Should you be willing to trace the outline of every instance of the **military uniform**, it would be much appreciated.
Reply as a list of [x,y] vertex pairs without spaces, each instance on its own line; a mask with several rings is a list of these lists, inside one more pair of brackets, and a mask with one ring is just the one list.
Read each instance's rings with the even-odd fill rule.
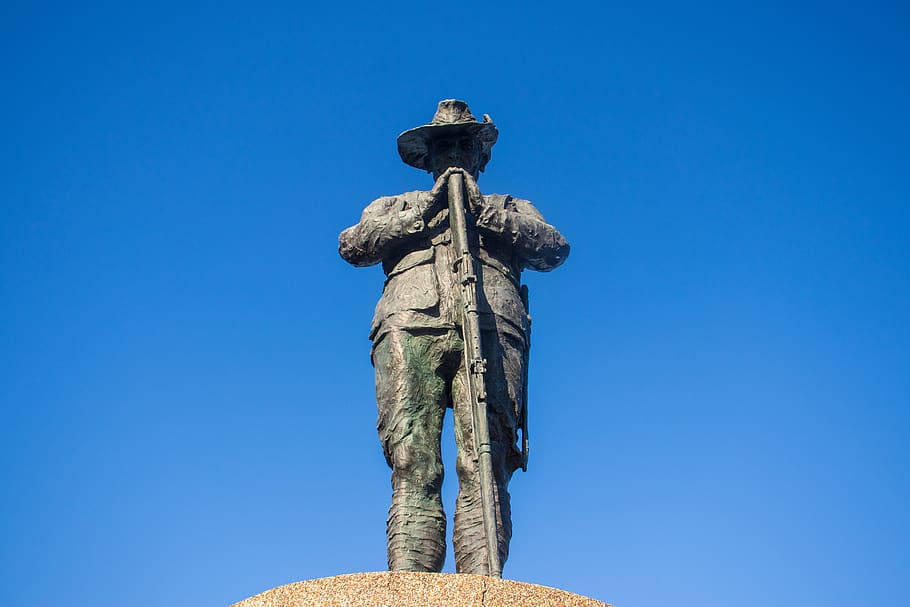
[[[431,192],[416,191],[378,199],[365,208],[359,223],[341,232],[338,249],[343,258],[357,267],[382,263],[387,278],[371,324],[372,360],[375,369],[379,435],[392,475],[393,496],[387,524],[389,568],[393,570],[440,571],[444,562],[446,521],[440,495],[443,473],[439,444],[445,408],[453,408],[458,455],[456,465],[460,488],[456,503],[454,540],[457,572],[485,573],[487,568],[477,460],[473,442],[470,403],[466,397],[466,375],[461,334],[461,287],[453,268],[456,261],[446,206],[435,212]],[[495,483],[498,541],[501,564],[506,560],[511,531],[508,483],[514,471],[522,465],[522,454],[517,444],[523,404],[530,318],[520,291],[521,272],[527,268],[546,272],[563,263],[570,246],[528,201],[505,195],[488,195],[468,218],[469,240],[479,269],[478,296],[483,353],[486,363],[487,406]]]

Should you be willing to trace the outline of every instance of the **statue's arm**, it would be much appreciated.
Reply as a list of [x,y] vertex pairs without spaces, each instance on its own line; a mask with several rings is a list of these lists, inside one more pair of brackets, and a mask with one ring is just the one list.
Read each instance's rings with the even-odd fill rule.
[[529,201],[509,197],[504,205],[485,204],[477,216],[477,227],[510,244],[523,261],[525,266],[538,271],[549,271],[561,265],[568,256],[570,249],[569,244],[556,228],[546,222],[541,214]]
[[426,231],[426,227],[423,216],[429,206],[428,192],[416,192],[412,196],[382,197],[369,204],[363,212],[359,223],[344,230],[339,236],[339,253],[346,261],[356,266],[369,266],[381,262],[396,246]]

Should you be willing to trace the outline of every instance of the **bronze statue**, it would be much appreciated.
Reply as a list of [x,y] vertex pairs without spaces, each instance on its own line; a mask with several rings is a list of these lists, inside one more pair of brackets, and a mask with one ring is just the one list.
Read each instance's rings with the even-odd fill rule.
[[527,370],[530,328],[526,288],[519,281],[524,268],[547,272],[565,261],[570,246],[528,201],[506,195],[481,195],[476,180],[488,162],[499,132],[488,116],[477,122],[464,101],[442,100],[431,123],[402,133],[398,139],[399,154],[407,164],[434,174],[435,184],[431,191],[416,191],[377,199],[364,209],[360,222],[340,233],[339,254],[355,267],[382,263],[387,279],[370,328],[378,407],[378,430],[387,462],[392,469],[393,496],[387,523],[388,558],[390,570],[440,571],[444,562],[446,521],[440,494],[444,474],[439,441],[446,408],[453,408],[458,451],[456,466],[459,482],[453,533],[457,572],[499,576],[508,554],[511,529],[508,483],[514,471],[527,465]]

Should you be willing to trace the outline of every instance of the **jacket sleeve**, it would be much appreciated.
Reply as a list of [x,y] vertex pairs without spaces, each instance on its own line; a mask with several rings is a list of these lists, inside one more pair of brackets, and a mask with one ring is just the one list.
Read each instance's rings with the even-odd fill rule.
[[402,243],[426,231],[423,213],[428,205],[428,195],[424,192],[415,192],[413,196],[383,197],[372,202],[363,212],[359,223],[344,230],[339,237],[339,253],[346,261],[356,266],[368,266],[376,264],[383,260],[391,251]]
[[538,210],[528,201],[510,197],[506,197],[503,204],[486,204],[477,218],[476,225],[481,230],[512,246],[523,266],[539,271],[549,271],[561,265],[569,255],[570,246],[557,229],[546,222]]

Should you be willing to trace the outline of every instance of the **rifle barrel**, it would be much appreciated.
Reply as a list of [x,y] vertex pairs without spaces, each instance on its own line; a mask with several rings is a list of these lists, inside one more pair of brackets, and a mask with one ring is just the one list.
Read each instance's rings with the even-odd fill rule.
[[464,179],[462,173],[453,173],[448,179],[449,220],[453,243],[458,257],[458,272],[462,290],[462,334],[464,345],[464,357],[468,395],[472,411],[472,427],[479,471],[484,530],[488,557],[488,575],[501,578],[501,565],[499,555],[498,529],[490,437],[489,432],[485,383],[485,361],[483,357],[479,321],[476,264],[469,247],[465,210]]

